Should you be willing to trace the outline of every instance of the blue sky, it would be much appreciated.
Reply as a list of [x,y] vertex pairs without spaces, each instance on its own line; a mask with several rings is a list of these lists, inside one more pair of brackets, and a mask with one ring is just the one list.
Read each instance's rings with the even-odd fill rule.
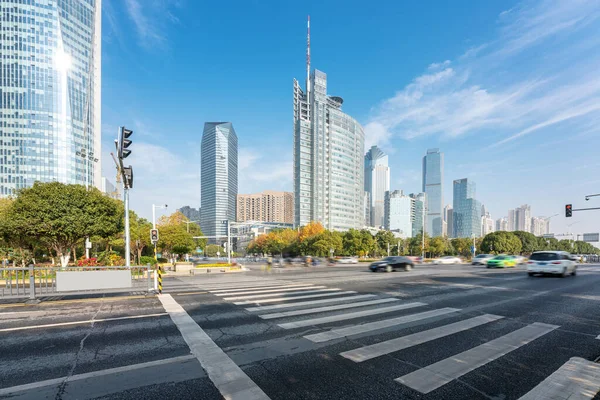
[[571,202],[575,208],[597,206],[600,200],[585,202],[584,195],[600,192],[600,5],[597,0],[533,1],[460,1],[378,2],[376,7],[363,1],[283,1],[103,0],[102,63],[103,174],[115,180],[110,154],[119,124],[135,130],[130,160],[135,172],[135,187],[131,194],[132,207],[143,216],[151,215],[151,204],[169,204],[169,208],[200,205],[200,142],[204,121],[232,121],[238,135],[240,194],[270,189],[292,191],[292,78],[305,82],[306,15],[311,14],[311,66],[328,73],[328,92],[344,97],[344,111],[358,119],[366,129],[366,146],[377,144],[390,154],[391,187],[409,192],[421,191],[421,159],[427,148],[438,147],[445,153],[444,203],[452,204],[452,180],[467,177],[477,182],[477,198],[484,203],[495,219],[507,215],[507,210],[528,203],[534,216],[561,214],[552,219],[552,232],[597,232],[600,228],[600,211],[576,212],[571,220],[564,218],[564,205]]

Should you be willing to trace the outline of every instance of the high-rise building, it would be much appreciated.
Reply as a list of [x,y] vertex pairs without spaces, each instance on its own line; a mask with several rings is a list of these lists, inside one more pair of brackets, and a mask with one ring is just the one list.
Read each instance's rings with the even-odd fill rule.
[[425,212],[425,207],[427,202],[425,193],[413,194],[408,195],[414,200],[412,226],[412,237],[416,236],[421,235],[424,228]]
[[460,238],[476,236],[477,237],[481,236],[481,203],[475,199],[475,183],[465,178],[453,181],[453,229],[455,237]]
[[121,198],[119,190],[119,188],[110,182],[106,177],[102,177],[101,180],[101,192],[105,194],[105,195],[114,199],[120,200]]
[[[347,230],[351,228],[360,228],[364,226],[364,132],[362,126],[353,118],[342,111],[343,98],[327,94],[327,74],[318,70],[310,71],[310,45],[307,50],[307,65],[306,92],[301,88],[299,83],[295,78],[293,83],[294,123],[294,186],[295,226],[305,225],[312,221],[321,222],[325,228],[332,230]],[[310,43],[310,33],[307,42]]]
[[[227,236],[227,225],[223,221],[236,221],[237,192],[238,188],[238,142],[236,134],[231,122],[205,122],[201,145],[201,228],[205,236]],[[210,242],[217,242],[217,239],[209,239]]]
[[263,191],[262,193],[250,194],[237,194],[237,222],[249,221],[272,222],[277,222],[289,224],[293,224],[293,193],[289,192]]
[[371,226],[371,208],[370,203],[371,205],[370,198],[370,193],[366,191],[364,193],[364,226],[367,227]]
[[508,218],[506,217],[504,217],[497,220],[496,221],[495,226],[495,230],[498,231],[508,231]]
[[414,216],[414,206],[415,200],[409,196],[404,195],[401,190],[396,190],[391,192],[387,191],[385,195],[385,215],[385,229],[392,231],[399,232],[402,237],[407,238],[412,237],[412,231]]
[[364,158],[364,175],[365,191],[369,192],[371,201],[370,208],[371,220],[371,226],[380,227],[384,225],[384,207],[386,192],[390,190],[390,170],[388,164],[388,156],[380,149],[376,146],[372,146],[366,154]]
[[515,230],[527,232],[531,232],[531,210],[529,205],[525,204],[515,209],[516,214],[515,219],[516,217],[516,228]]
[[517,230],[517,217],[516,210],[512,209],[508,211],[507,224],[507,230],[509,231],[513,231]]
[[0,196],[13,195],[17,189],[31,186],[35,181],[47,182],[52,181],[101,187],[101,0],[22,1],[0,0],[1,15],[0,60],[0,152],[3,156],[0,160]]
[[446,224],[446,230],[445,235],[451,238],[453,238],[453,209],[451,205],[446,205],[444,208],[444,220]]
[[423,182],[423,192],[427,194],[426,215],[426,232],[433,237],[442,235],[443,207],[443,175],[444,159],[443,154],[436,148],[432,149],[428,149],[426,154],[423,158],[422,178]]
[[536,236],[542,236],[549,233],[549,220],[545,218],[541,217],[532,217],[531,222],[531,233]]
[[484,236],[495,231],[495,222],[491,217],[490,213],[486,211],[485,216],[484,214],[481,218],[481,236]]
[[201,213],[200,209],[193,208],[189,206],[180,207],[177,211],[181,212],[189,221],[193,221],[200,225]]

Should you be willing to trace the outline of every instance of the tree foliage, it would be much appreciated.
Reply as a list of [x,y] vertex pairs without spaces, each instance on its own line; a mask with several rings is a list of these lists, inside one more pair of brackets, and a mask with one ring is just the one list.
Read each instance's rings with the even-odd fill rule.
[[485,236],[482,242],[481,249],[483,252],[493,254],[520,254],[522,247],[521,240],[512,232],[499,231],[497,232],[493,232]]

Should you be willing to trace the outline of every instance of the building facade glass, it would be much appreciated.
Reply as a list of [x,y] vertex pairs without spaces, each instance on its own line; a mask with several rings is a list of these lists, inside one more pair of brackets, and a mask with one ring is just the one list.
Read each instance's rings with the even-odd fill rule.
[[414,200],[413,206],[412,231],[412,237],[416,236],[421,235],[424,227],[425,214],[425,206],[427,201],[425,193],[420,193],[416,194],[412,194],[408,195]]
[[465,178],[463,179],[455,180],[453,184],[453,229],[455,238],[481,237],[481,203],[475,199],[475,183]]
[[364,158],[364,173],[365,191],[369,192],[371,201],[370,208],[370,220],[371,226],[378,227],[384,226],[385,222],[384,217],[384,207],[386,192],[390,190],[390,170],[388,164],[388,156],[380,149],[376,146],[372,146],[366,154]]
[[26,1],[0,0],[1,15],[0,34],[0,196],[7,196],[22,188],[31,186],[35,181],[58,181],[71,184],[88,184],[101,188],[101,75],[101,0],[30,0]]
[[[228,122],[209,122],[205,124],[201,144],[201,220],[200,225],[204,235],[226,237],[227,233],[226,225],[222,222],[228,220],[232,222],[236,220],[236,210],[238,186],[238,139],[232,124]],[[214,243],[219,240],[209,238],[209,242]]]
[[426,231],[431,237],[442,236],[443,232],[443,178],[444,158],[439,149],[427,149],[427,153],[423,158],[422,176],[423,184],[423,192],[427,194],[426,215]]
[[385,225],[385,229],[392,231],[399,232],[403,238],[408,238],[412,237],[413,231],[413,227],[415,200],[409,196],[404,195],[400,189],[392,192],[387,191],[385,197]]
[[300,87],[298,81],[294,79],[294,188],[295,226],[305,225],[312,221],[319,221],[329,230],[347,230],[353,228],[361,228],[364,224],[364,134],[362,126],[353,118],[342,112],[343,98],[327,95],[327,77],[325,73],[315,69],[310,75],[307,84],[310,90],[305,93]]

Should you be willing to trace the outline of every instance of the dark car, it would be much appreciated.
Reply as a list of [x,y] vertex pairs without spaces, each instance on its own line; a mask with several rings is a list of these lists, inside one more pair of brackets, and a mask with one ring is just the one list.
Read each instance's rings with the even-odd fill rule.
[[369,269],[373,272],[383,271],[390,272],[400,269],[400,270],[409,271],[414,267],[414,262],[410,259],[406,257],[398,256],[392,256],[382,259],[384,260],[374,262],[370,264]]

